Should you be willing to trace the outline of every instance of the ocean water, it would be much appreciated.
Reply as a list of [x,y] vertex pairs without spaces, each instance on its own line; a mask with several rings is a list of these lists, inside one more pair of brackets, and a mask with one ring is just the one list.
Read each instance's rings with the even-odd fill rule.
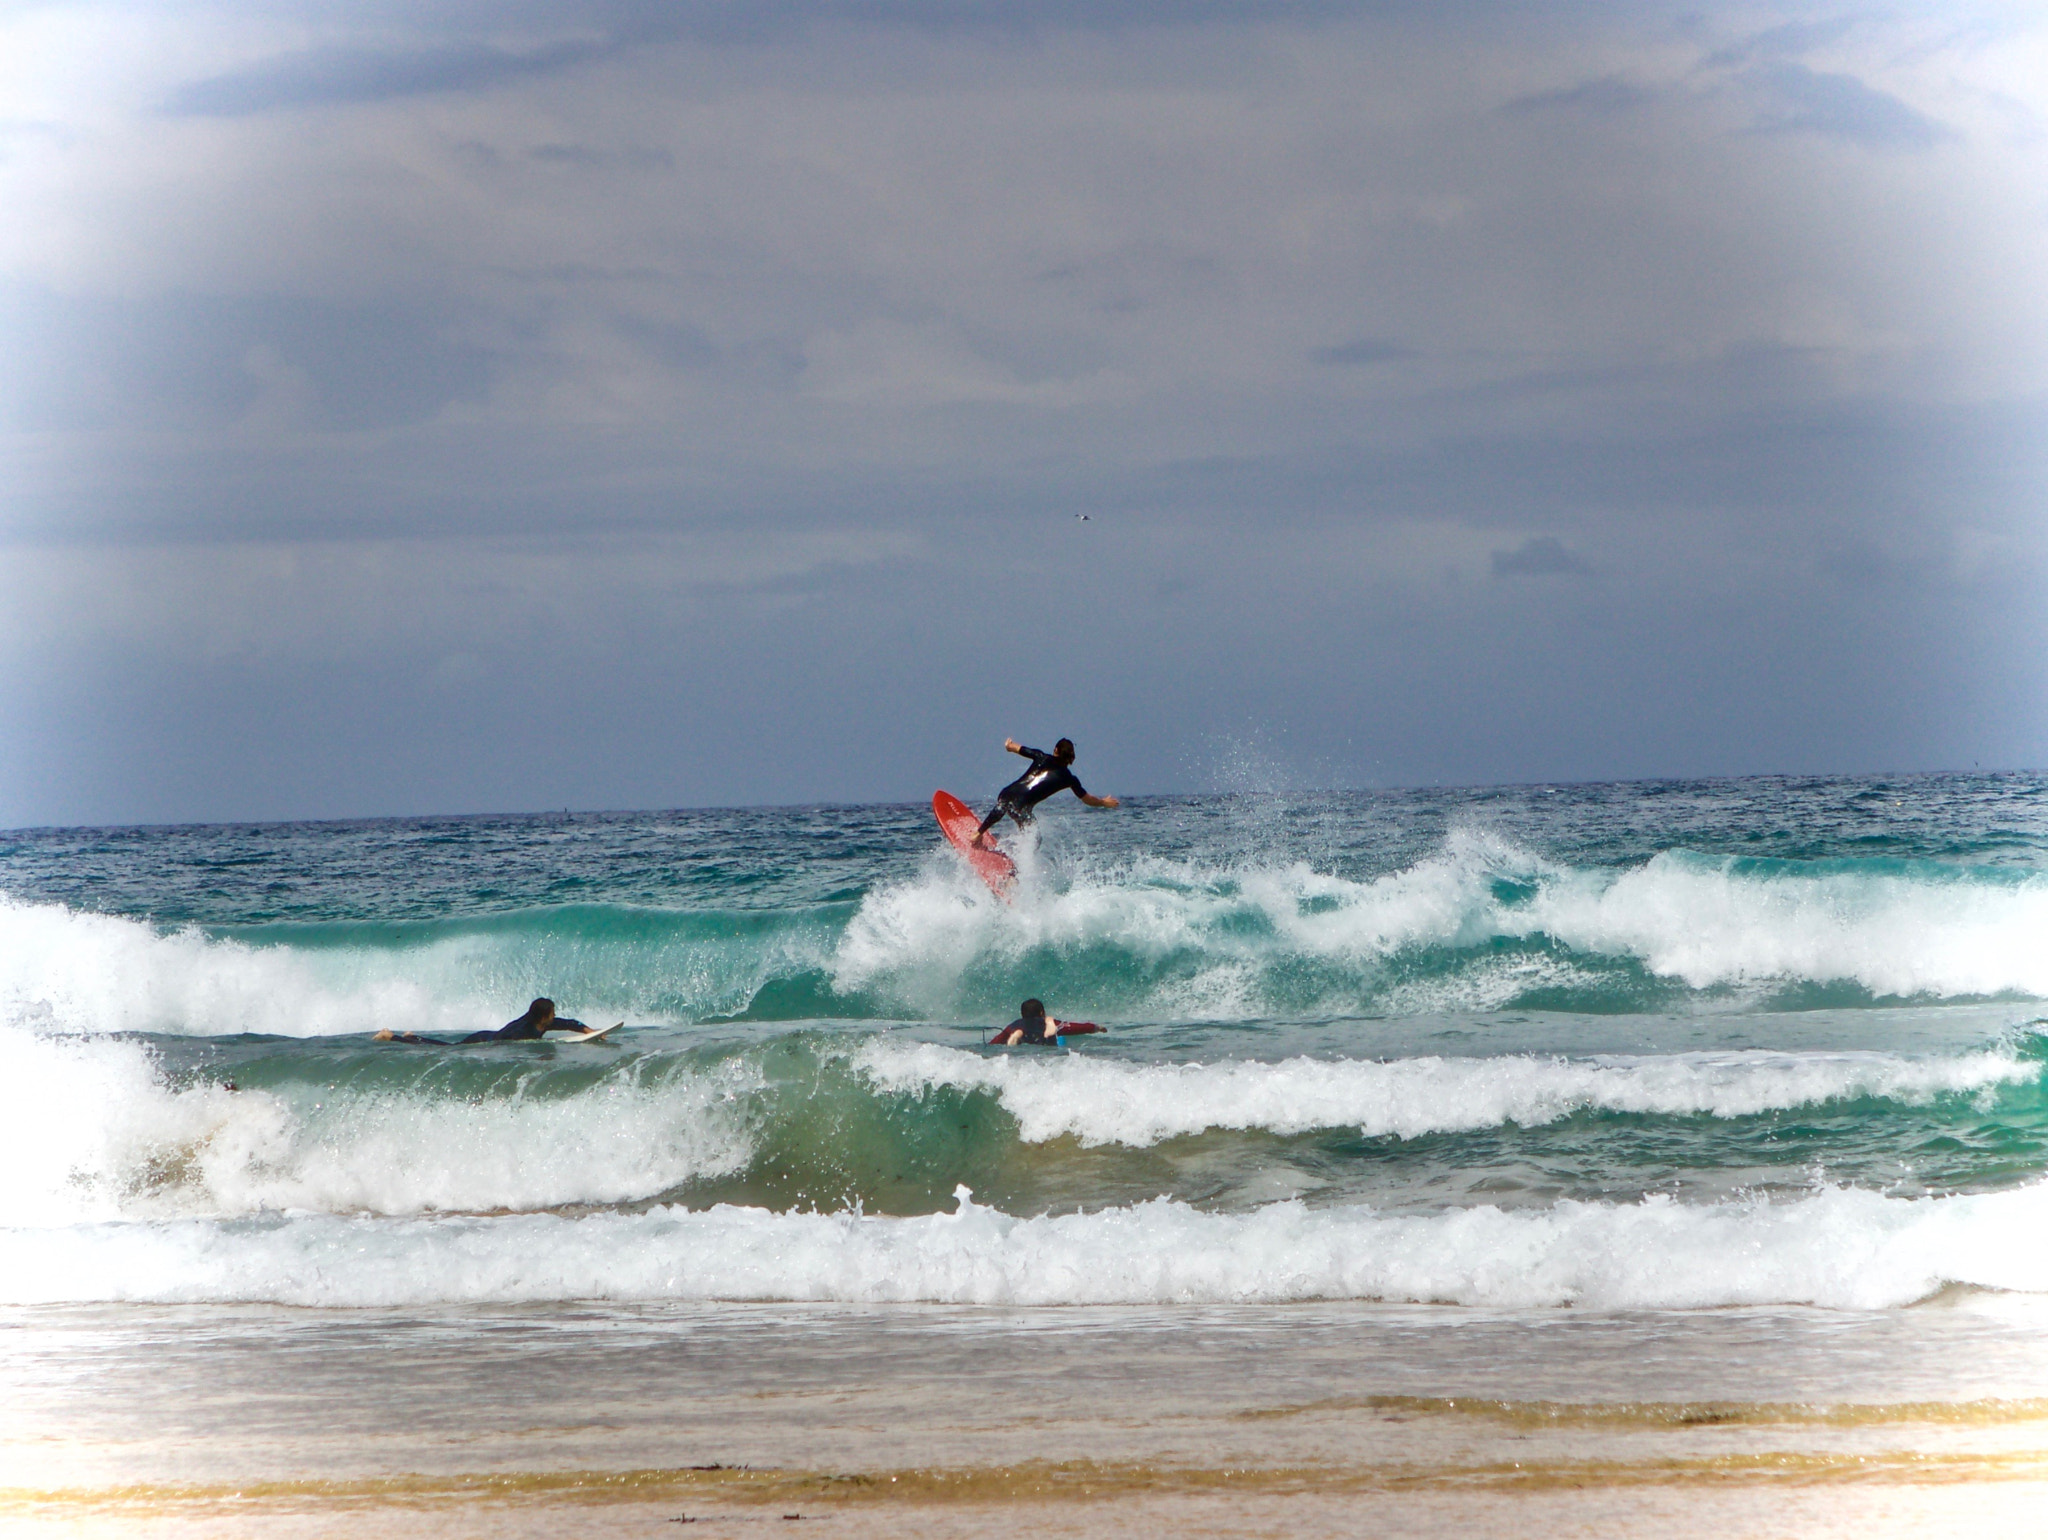
[[[258,1301],[347,1306],[606,1298],[1160,1304],[1359,1299],[1527,1306],[1909,1305],[1947,1286],[2048,1291],[2048,780],[2008,776],[1713,783],[1138,801],[1121,813],[1047,816],[1025,847],[1015,902],[985,892],[913,806],[19,833],[0,843],[0,1141],[5,1303]],[[449,1037],[506,1020],[542,992],[587,1021],[627,1023],[613,1046],[398,1047],[369,1041],[380,1026]],[[1026,993],[1111,1030],[1052,1051],[981,1047]]]
[[[927,807],[846,807],[18,832],[0,844],[0,1304],[17,1341],[61,1365],[86,1333],[135,1374],[198,1319],[268,1340],[318,1319],[511,1343],[524,1363],[601,1310],[657,1337],[771,1310],[777,1344],[944,1340],[1070,1319],[1129,1344],[1198,1319],[1269,1339],[1408,1342],[1423,1320],[1444,1337],[1428,1354],[1352,1355],[1352,1391],[1415,1395],[1436,1387],[1550,1399],[1686,1400],[1643,1383],[1645,1342],[1701,1343],[1685,1373],[1723,1400],[1770,1374],[1773,1404],[1800,1399],[1788,1363],[1839,1400],[2048,1395],[2039,1343],[2048,1278],[2048,775],[2004,773],[1129,800],[1119,813],[1050,809],[1021,843],[1014,902],[992,896],[939,840]],[[539,993],[591,1024],[626,1023],[609,1043],[430,1047],[372,1042],[378,1027],[449,1037],[506,1021]],[[984,1047],[1026,994],[1109,1029],[1059,1050]]]

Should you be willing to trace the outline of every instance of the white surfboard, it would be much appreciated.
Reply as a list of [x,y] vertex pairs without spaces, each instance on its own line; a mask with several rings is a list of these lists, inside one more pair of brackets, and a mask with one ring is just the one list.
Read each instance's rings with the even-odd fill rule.
[[611,1026],[592,1030],[576,1035],[564,1037],[560,1040],[567,1043],[588,1042],[604,1038],[624,1025],[622,1021]]

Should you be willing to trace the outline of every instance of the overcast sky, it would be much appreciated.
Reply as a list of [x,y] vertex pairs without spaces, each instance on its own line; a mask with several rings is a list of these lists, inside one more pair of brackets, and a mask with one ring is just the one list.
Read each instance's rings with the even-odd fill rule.
[[1149,4],[870,0],[866,3],[229,4],[0,5],[0,825],[919,798],[941,783],[979,800],[1010,773],[1001,739],[1076,737],[1091,790],[1128,792],[2048,765],[2048,23],[2039,4]]

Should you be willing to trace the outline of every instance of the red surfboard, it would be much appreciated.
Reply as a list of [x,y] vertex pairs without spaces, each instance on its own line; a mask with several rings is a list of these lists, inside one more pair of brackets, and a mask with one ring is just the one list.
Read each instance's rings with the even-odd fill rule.
[[992,835],[984,838],[982,845],[976,847],[974,840],[980,821],[971,808],[950,793],[940,790],[934,793],[933,809],[941,830],[947,839],[968,861],[997,896],[1008,899],[1015,880],[1015,867],[1010,858],[997,849]]

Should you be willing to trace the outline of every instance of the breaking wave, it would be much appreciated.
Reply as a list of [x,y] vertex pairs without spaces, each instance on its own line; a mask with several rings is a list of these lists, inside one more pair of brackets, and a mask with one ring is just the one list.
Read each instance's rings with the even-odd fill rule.
[[1152,859],[1042,873],[1008,906],[944,858],[849,902],[769,911],[672,911],[589,905],[404,925],[361,922],[202,931],[0,899],[0,1019],[54,1031],[321,1036],[392,1026],[447,1033],[497,1024],[531,994],[548,993],[574,1010],[646,1020],[984,1020],[1056,977],[1069,1006],[1112,1021],[1221,1020],[1528,1008],[1610,1013],[1661,1010],[1719,998],[1766,1006],[2048,996],[2048,879],[2022,870],[1901,860],[1749,861],[1666,852],[1632,868],[1577,868],[1546,862],[1490,835],[1455,833],[1439,854],[1375,879],[1349,880],[1296,864],[1220,868]]
[[1534,1213],[1485,1208],[1414,1217],[1279,1202],[1251,1214],[1213,1215],[1167,1199],[1087,1213],[1021,1219],[975,1203],[962,1187],[955,1212],[904,1218],[737,1208],[430,1220],[315,1218],[264,1222],[191,1221],[24,1232],[6,1237],[17,1264],[0,1283],[0,1301],[265,1302],[320,1306],[387,1306],[581,1299],[932,1302],[1002,1305],[1237,1303],[1325,1300],[1402,1301],[1500,1307],[1691,1308],[1791,1303],[1865,1310],[1908,1305],[1952,1286],[2048,1292],[2048,1186],[2011,1193],[1908,1200],[1838,1189],[1786,1203],[1740,1202],[1695,1206],[1656,1197],[1628,1205],[1568,1202]]
[[879,1089],[923,1095],[941,1087],[996,1095],[1028,1143],[1069,1136],[1086,1145],[1144,1146],[1213,1129],[1256,1129],[1284,1135],[1329,1128],[1355,1129],[1366,1137],[1410,1137],[1507,1125],[1542,1125],[1584,1111],[1729,1118],[1866,1097],[1912,1104],[2041,1079],[2041,1060],[2003,1048],[1928,1060],[1874,1052],[1802,1053],[1742,1051],[1573,1059],[1519,1055],[1453,1059],[1425,1056],[1383,1062],[1299,1057],[1277,1063],[1135,1064],[1074,1055],[1043,1060],[992,1058],[937,1046],[877,1042],[861,1050],[856,1061]]
[[[238,1043],[232,1055],[167,1062],[182,1040],[37,1035],[0,1029],[0,1154],[12,1176],[0,1203],[0,1226],[58,1226],[88,1222],[305,1213],[381,1215],[514,1212],[719,1199],[916,1213],[936,1206],[964,1174],[1014,1198],[1061,1204],[1060,1167],[1025,1149],[1067,1139],[1081,1150],[1130,1151],[1126,1164],[1090,1167],[1104,1195],[1174,1191],[1176,1178],[1145,1153],[1175,1140],[1213,1202],[1241,1205],[1302,1187],[1288,1172],[1348,1165],[1367,1175],[1386,1164],[1332,1150],[1327,1139],[1397,1141],[1573,1127],[1577,1144],[1602,1141],[1626,1159],[1641,1119],[1666,1120],[1697,1162],[1739,1161],[1755,1178],[1775,1161],[1781,1183],[1806,1184],[1807,1140],[1757,1121],[1838,1111],[1861,1129],[1833,1136],[1837,1165],[1895,1171],[1899,1149],[1941,1140],[1983,1154],[2031,1149],[2044,1122],[2044,1045],[2031,1035],[1952,1055],[1753,1050],[1649,1056],[1498,1056],[1151,1063],[1083,1055],[1004,1056],[869,1033],[791,1033],[763,1041],[677,1046],[671,1033],[634,1047],[462,1051],[284,1041]],[[1521,1157],[1474,1146],[1456,1163],[1483,1170]],[[1284,1143],[1265,1151],[1234,1148],[1228,1136],[1246,1131]],[[1626,1179],[1654,1185],[1655,1163]]]

